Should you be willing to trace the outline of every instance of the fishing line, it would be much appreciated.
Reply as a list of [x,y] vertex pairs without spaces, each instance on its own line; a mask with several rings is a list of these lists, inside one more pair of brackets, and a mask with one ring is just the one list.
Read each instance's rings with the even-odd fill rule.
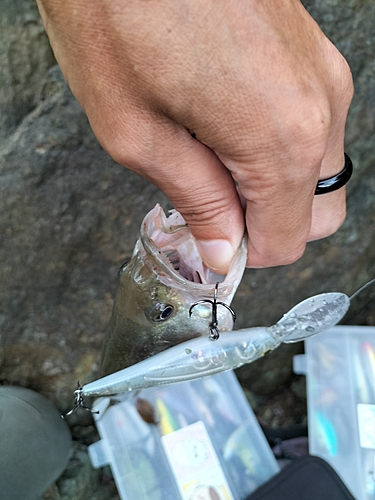
[[349,297],[350,302],[351,301],[360,293],[369,286],[374,283],[375,283],[375,278],[373,279],[372,279],[359,288],[356,292]]

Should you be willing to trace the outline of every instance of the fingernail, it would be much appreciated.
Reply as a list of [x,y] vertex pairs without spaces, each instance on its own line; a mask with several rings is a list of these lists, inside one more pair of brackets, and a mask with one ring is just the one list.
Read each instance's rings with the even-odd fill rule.
[[217,271],[223,272],[227,272],[229,266],[234,256],[234,250],[231,244],[226,240],[209,240],[205,241],[200,240],[196,241],[197,247],[202,258],[206,265],[211,269]]

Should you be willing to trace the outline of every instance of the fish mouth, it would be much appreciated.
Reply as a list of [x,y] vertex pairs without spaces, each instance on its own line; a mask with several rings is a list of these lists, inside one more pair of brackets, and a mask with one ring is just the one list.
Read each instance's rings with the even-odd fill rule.
[[230,303],[242,277],[246,265],[247,251],[247,245],[246,238],[244,238],[230,265],[227,275],[217,274],[206,266],[197,248],[196,241],[181,214],[175,210],[171,210],[168,217],[158,203],[145,217],[141,226],[139,245],[137,250],[148,255],[155,264],[159,279],[167,285],[187,290],[198,297],[204,294],[212,294],[216,283],[220,283],[219,296],[223,296],[225,302]]

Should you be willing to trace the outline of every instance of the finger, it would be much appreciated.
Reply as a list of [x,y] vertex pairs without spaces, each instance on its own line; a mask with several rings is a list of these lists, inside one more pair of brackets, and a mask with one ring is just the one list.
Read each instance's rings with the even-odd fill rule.
[[[255,191],[249,190],[242,191],[247,199],[246,210],[246,223],[249,236],[248,267],[268,267],[293,263],[301,257],[308,241],[323,238],[332,234],[340,227],[345,218],[345,188],[325,195],[314,195],[318,177],[325,178],[332,176],[342,170],[344,161],[343,151],[335,157],[332,152],[324,156],[325,168],[320,167],[322,162],[318,157],[304,174],[298,177],[298,163],[291,169],[295,174],[294,180],[273,171],[273,176],[269,180],[269,187],[254,187]],[[287,167],[281,165],[280,171],[286,173]],[[321,171],[328,172],[322,175]]]
[[[346,216],[346,189],[343,187],[338,190],[330,193],[314,196],[313,202],[311,227],[309,232],[308,241],[316,240],[327,237],[333,234],[337,231],[344,221]],[[321,171],[320,178],[328,178],[336,174],[342,170],[345,162],[344,156],[342,150],[341,154],[337,154],[335,159],[330,151],[325,157]]]
[[[206,264],[214,270],[225,273],[240,243],[244,233],[244,216],[240,200],[232,177],[226,168],[212,151],[181,129],[181,132],[165,139],[157,155],[158,166],[153,169],[154,174],[150,180],[161,188],[172,202],[174,206],[183,216],[197,242],[198,248]],[[172,156],[169,151],[174,151]]]
[[[346,197],[345,188],[323,195],[314,196],[317,180],[331,177],[341,171],[345,162],[343,148],[346,118],[353,91],[350,80],[339,99],[341,104],[331,111],[331,123],[325,149],[323,141],[320,148],[311,151],[307,150],[300,157],[286,163],[283,158],[269,157],[269,165],[278,165],[277,173],[275,169],[269,170],[272,174],[268,187],[254,185],[244,193],[247,199],[246,220],[249,236],[248,267],[265,267],[292,263],[303,254],[307,241],[323,238],[332,234],[342,225],[346,215]],[[252,168],[262,172],[262,164]],[[288,177],[288,172],[294,173],[294,178]]]
[[[343,152],[335,157],[330,153],[324,157],[324,161],[329,163],[323,169],[318,158],[310,167],[310,174],[286,180],[284,176],[278,176],[274,171],[268,187],[262,186],[254,187],[255,192],[251,190],[242,190],[247,200],[246,207],[246,222],[249,236],[248,267],[268,267],[289,264],[297,260],[302,256],[307,242],[315,239],[319,239],[333,234],[341,225],[345,218],[345,188],[325,195],[314,196],[318,176],[322,177],[320,171],[328,172],[323,178],[330,177],[342,170],[344,159]],[[298,173],[297,165],[291,170]],[[279,169],[285,172],[286,166]]]
[[[248,267],[269,267],[289,264],[299,259],[303,254],[311,227],[312,215],[313,192],[316,182],[309,179],[301,182],[297,180],[287,182],[281,178],[274,178],[269,180],[270,185],[266,188],[258,188],[257,193],[247,190],[243,191],[247,200],[246,209],[246,222],[248,233]],[[312,171],[319,170],[319,163]]]
[[[346,215],[346,189],[344,187],[336,191],[322,195],[314,196],[311,227],[308,239],[310,241],[320,239],[332,235],[341,226],[345,219]],[[344,149],[344,139],[346,118],[353,92],[353,88],[350,81],[344,95],[341,96],[340,105],[333,118],[330,135],[328,140],[326,153],[323,159],[319,179],[327,179],[337,174],[343,169],[345,164]]]
[[[143,131],[138,136],[134,136],[134,122],[131,137],[127,133],[127,140],[120,152],[109,151],[111,155],[121,164],[130,168],[156,185],[164,192],[184,218],[197,242],[198,248],[206,264],[212,269],[221,273],[225,273],[243,237],[245,228],[244,214],[239,196],[231,174],[214,153],[207,147],[192,137],[186,129],[166,119],[153,120],[148,116],[146,122],[137,127]],[[132,152],[132,145],[136,146]]]

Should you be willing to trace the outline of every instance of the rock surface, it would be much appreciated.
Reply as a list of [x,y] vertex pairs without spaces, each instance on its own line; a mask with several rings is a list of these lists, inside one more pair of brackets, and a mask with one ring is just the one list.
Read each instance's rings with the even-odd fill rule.
[[0,141],[14,131],[23,118],[38,105],[40,83],[46,72],[55,62],[54,57],[42,24],[35,1],[27,0],[0,0],[0,7],[1,11],[0,24]]
[[[38,391],[50,398],[64,412],[72,406],[72,392],[78,380],[84,383],[96,376],[105,326],[110,315],[119,267],[131,254],[143,216],[157,202],[170,209],[170,203],[157,188],[113,162],[97,143],[82,111],[68,89],[56,66],[34,4],[31,0],[0,1],[4,14],[0,20],[0,200],[0,383],[26,386]],[[238,316],[238,327],[272,324],[301,299],[325,291],[341,291],[350,294],[375,275],[374,245],[375,193],[374,155],[375,101],[375,6],[372,1],[305,0],[304,4],[348,60],[353,72],[356,91],[348,122],[346,149],[355,164],[355,173],[348,186],[348,217],[343,227],[330,239],[309,244],[302,260],[288,267],[262,270],[247,270],[233,303]],[[251,394],[253,404],[259,416],[270,425],[284,425],[305,419],[303,387],[292,373],[292,357],[304,347],[300,344],[281,347],[263,359],[238,370],[239,380]],[[90,485],[98,484],[97,500],[109,499],[110,480],[97,471],[92,475],[82,454],[82,448],[76,447],[72,468],[81,471],[77,485],[73,485],[71,469],[45,494],[52,498],[74,498],[66,493],[69,484],[76,490],[85,485],[75,499],[94,498]],[[374,288],[363,293],[353,304],[349,320],[358,324],[375,325]],[[75,437],[83,448],[96,438],[90,415],[77,412],[69,421]],[[291,407],[296,404],[300,410],[297,416]]]

